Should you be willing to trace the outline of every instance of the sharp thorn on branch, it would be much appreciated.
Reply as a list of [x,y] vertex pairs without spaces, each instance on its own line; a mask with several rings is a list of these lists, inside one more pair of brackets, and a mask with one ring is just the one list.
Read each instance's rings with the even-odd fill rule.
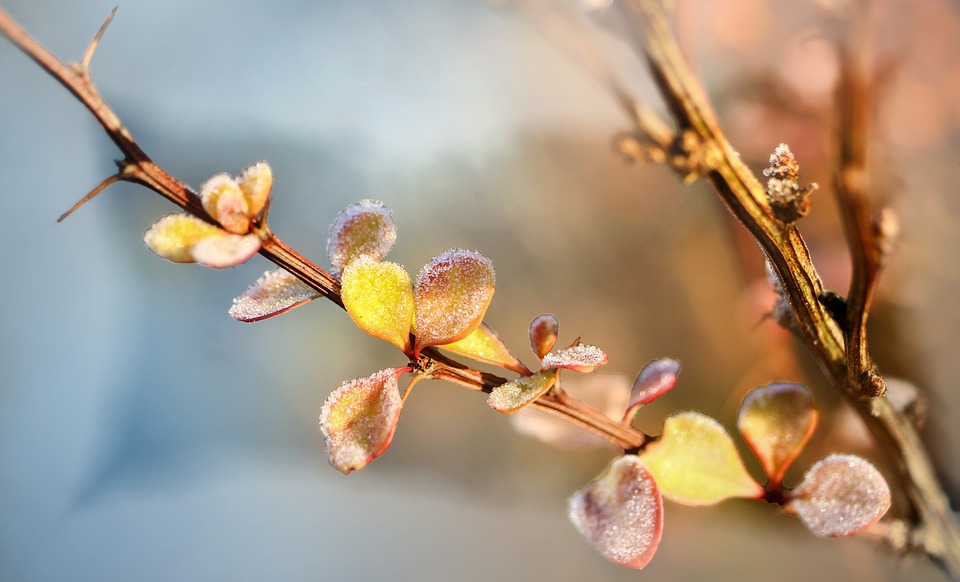
[[112,21],[119,7],[114,7],[108,15],[93,39],[88,46],[81,61],[81,66],[84,71],[88,71],[93,56],[107,28]]
[[57,223],[60,223],[75,211],[98,194],[107,187],[123,179],[120,174],[115,174],[108,177],[76,203],[67,211],[62,214],[57,220]]

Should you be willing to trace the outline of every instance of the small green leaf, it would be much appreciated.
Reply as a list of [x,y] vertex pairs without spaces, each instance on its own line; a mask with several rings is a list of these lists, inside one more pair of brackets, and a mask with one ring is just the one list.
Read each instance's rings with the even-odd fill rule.
[[345,474],[362,468],[385,451],[392,440],[401,413],[402,403],[398,389],[398,377],[404,369],[386,369],[364,378],[349,381],[344,383],[328,397],[323,406],[319,421],[323,434],[330,464]]
[[688,505],[711,505],[732,497],[759,498],[763,496],[763,489],[748,474],[729,434],[717,420],[698,412],[688,411],[675,414],[666,419],[659,440],[647,446],[641,457],[655,478],[663,495],[671,500]]
[[416,353],[423,347],[449,344],[462,339],[478,328],[494,293],[495,275],[492,262],[478,253],[459,249],[451,249],[435,257],[422,268],[417,278],[415,287],[416,323]]
[[551,314],[541,314],[534,319],[531,323],[529,332],[531,345],[538,358],[542,359],[553,347],[558,337],[559,323],[556,317]]
[[488,404],[497,411],[506,414],[512,414],[522,409],[550,389],[556,381],[556,372],[541,372],[530,376],[522,376],[516,380],[495,387],[491,392],[488,398]]
[[568,500],[568,517],[577,529],[604,557],[613,562],[630,568],[641,569],[652,559],[661,540],[663,525],[663,511],[662,500],[656,480],[641,460],[634,455],[625,455],[612,462],[604,474]]
[[792,383],[774,383],[753,390],[745,397],[738,413],[738,427],[745,440],[759,460],[772,487],[778,487],[782,481],[784,474],[808,441],[816,426],[818,414],[809,391],[804,385]]
[[560,368],[567,369],[582,373],[591,373],[596,367],[608,363],[608,357],[604,352],[595,346],[581,343],[572,346],[551,352],[544,356],[541,363],[541,370],[544,371],[553,368]]
[[409,355],[411,351],[409,339],[414,310],[414,301],[410,278],[406,271],[400,265],[390,262],[374,262],[368,259],[353,261],[343,272],[341,294],[345,309],[356,324],[367,333],[390,342]]
[[506,345],[492,329],[484,323],[462,340],[440,346],[443,350],[479,361],[500,366],[520,374],[529,374],[530,370],[511,353]]
[[282,269],[275,269],[266,272],[241,295],[235,298],[229,312],[230,316],[240,321],[247,322],[259,321],[285,312],[321,296],[317,291],[288,272]]
[[829,537],[854,535],[876,522],[885,514],[891,503],[890,490],[884,478],[872,464],[857,456],[834,454],[823,458],[812,466],[798,487],[790,493],[787,509],[796,513],[810,530],[817,535]]
[[390,209],[378,201],[372,200],[361,200],[360,202],[350,205],[339,213],[331,227],[327,247],[327,252],[335,274],[342,272],[350,263],[363,257],[376,261],[381,260],[392,248],[396,239],[396,226]]

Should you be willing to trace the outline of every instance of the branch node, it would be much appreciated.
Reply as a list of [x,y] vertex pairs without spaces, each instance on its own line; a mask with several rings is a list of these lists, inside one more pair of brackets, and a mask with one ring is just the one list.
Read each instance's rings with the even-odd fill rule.
[[812,205],[809,195],[819,187],[816,183],[800,186],[799,177],[799,165],[794,155],[787,144],[781,143],[771,155],[769,161],[770,167],[762,172],[768,179],[766,187],[767,199],[775,218],[786,225],[792,224],[809,213]]

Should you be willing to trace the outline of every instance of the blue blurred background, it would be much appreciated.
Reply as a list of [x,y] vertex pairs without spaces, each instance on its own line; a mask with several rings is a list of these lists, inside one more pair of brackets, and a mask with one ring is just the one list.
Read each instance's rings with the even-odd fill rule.
[[[117,152],[87,112],[62,88],[4,40],[0,44],[0,147],[3,285],[0,291],[0,579],[13,581],[190,580],[501,580],[921,579],[938,575],[924,560],[901,560],[862,540],[821,540],[766,506],[733,502],[702,510],[668,504],[663,545],[644,574],[622,569],[597,556],[565,519],[566,498],[603,470],[613,451],[563,453],[518,435],[475,394],[441,383],[422,383],[411,397],[390,452],[349,478],[328,467],[316,419],[324,399],[340,382],[404,363],[400,353],[356,329],[339,309],[321,301],[259,324],[239,324],[225,315],[231,300],[270,265],[260,258],[225,273],[164,262],[141,245],[142,231],[173,207],[144,188],[116,184],[60,225],[54,219],[113,170]],[[339,209],[361,198],[378,198],[394,209],[400,237],[391,257],[412,270],[451,245],[479,249],[498,266],[498,291],[487,320],[529,364],[527,325],[541,311],[559,315],[562,343],[580,336],[611,354],[610,372],[632,377],[648,359],[669,354],[685,362],[680,387],[640,415],[642,427],[655,434],[665,414],[693,406],[732,424],[739,401],[751,387],[775,380],[806,380],[816,391],[825,426],[791,475],[795,480],[818,455],[837,449],[871,455],[870,443],[787,335],[770,324],[755,326],[771,302],[758,254],[702,185],[683,189],[664,168],[628,166],[610,149],[611,137],[629,125],[607,89],[558,42],[558,22],[514,3],[467,0],[233,2],[228,0],[124,1],[92,64],[100,90],[154,161],[190,185],[266,158],[276,177],[270,223],[281,238],[322,265],[328,226]],[[882,191],[902,216],[905,238],[881,291],[876,346],[881,366],[928,388],[936,415],[927,432],[954,494],[958,483],[955,373],[960,317],[955,306],[958,202],[955,195],[960,92],[955,7],[932,1],[904,16],[895,2],[882,16],[896,31],[882,48],[903,58],[880,115]],[[774,3],[742,0],[727,3],[681,2],[680,29],[742,154],[759,168],[779,141],[791,143],[807,178],[829,189],[829,99],[833,55],[808,37],[817,17],[812,7],[779,10]],[[6,0],[3,7],[59,57],[77,60],[114,1]],[[845,290],[846,258],[829,194],[820,193],[805,230],[828,285]],[[643,70],[622,47],[601,35],[594,38],[633,91],[653,96]]]

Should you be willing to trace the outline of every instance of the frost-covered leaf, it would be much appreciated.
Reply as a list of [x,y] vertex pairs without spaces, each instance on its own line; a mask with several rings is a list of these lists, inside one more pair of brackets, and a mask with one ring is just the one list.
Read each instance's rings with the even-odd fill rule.
[[795,511],[807,527],[815,534],[828,537],[854,535],[879,520],[889,508],[891,500],[889,487],[883,477],[873,465],[858,456],[834,454],[823,458],[812,466],[798,487],[791,492],[787,509]]
[[396,229],[391,210],[380,202],[372,200],[363,200],[347,207],[340,212],[331,226],[327,248],[327,252],[335,273],[340,273],[347,265],[364,256],[377,262],[383,258],[393,246],[396,239]]
[[259,238],[254,235],[242,236],[230,233],[189,214],[179,213],[165,216],[159,220],[144,233],[144,242],[151,250],[160,256],[172,261],[181,263],[196,262],[212,268],[228,268],[243,263],[254,255],[260,248]]
[[579,343],[572,346],[551,352],[544,356],[541,363],[541,370],[547,370],[551,368],[563,368],[582,373],[592,372],[595,368],[608,362],[607,355],[597,347],[586,344]]
[[663,512],[662,501],[657,482],[641,461],[634,455],[625,455],[612,462],[605,473],[569,499],[568,504],[568,517],[581,534],[607,559],[618,564],[637,569],[643,568],[652,558],[660,542],[663,526]]
[[779,486],[785,473],[810,438],[817,423],[818,414],[809,391],[804,385],[792,383],[774,383],[753,390],[745,397],[738,413],[738,427],[745,440],[759,460],[772,486]]
[[258,252],[261,245],[259,237],[254,234],[242,236],[221,231],[218,235],[205,238],[197,242],[191,249],[191,253],[196,261],[205,266],[218,269],[230,268],[246,262]]
[[328,459],[331,465],[346,474],[363,467],[386,450],[391,442],[401,413],[402,403],[398,388],[399,369],[386,369],[364,378],[349,381],[344,383],[328,397],[323,406],[319,421],[324,436]]
[[661,358],[648,362],[642,369],[635,380],[631,392],[627,410],[623,418],[628,419],[632,418],[640,407],[651,402],[675,386],[682,365],[678,360],[671,358]]
[[320,296],[318,292],[311,287],[283,269],[276,269],[266,272],[241,295],[235,298],[229,311],[229,315],[240,321],[247,322],[254,322],[274,316],[304,304]]
[[409,339],[414,312],[414,301],[410,277],[400,265],[390,262],[374,262],[368,258],[351,262],[344,271],[342,277],[341,297],[345,308],[352,319],[361,329],[374,336],[386,340],[400,348],[406,354],[410,354],[410,344]]
[[534,319],[531,323],[529,332],[531,345],[538,358],[543,358],[553,347],[558,337],[559,323],[556,317],[552,314],[541,314]]
[[222,226],[227,231],[236,234],[246,234],[250,226],[248,202],[236,181],[227,174],[221,173],[213,176],[201,185],[200,197],[204,210]]
[[488,404],[497,411],[506,414],[512,414],[522,409],[552,387],[556,380],[556,374],[552,372],[541,372],[530,376],[522,376],[515,380],[501,385],[493,389],[488,398]]
[[[564,449],[578,449],[611,446],[608,441],[589,430],[541,410],[530,407],[526,407],[508,418],[510,423],[518,433],[537,439],[547,444]],[[599,374],[573,375],[564,379],[563,388],[568,395],[578,399],[596,408],[612,420],[619,420],[626,405],[631,380],[620,374]]]
[[500,366],[520,374],[528,374],[530,370],[511,353],[506,345],[492,329],[485,324],[481,324],[477,329],[461,340],[440,346],[443,350],[479,361]]
[[697,411],[687,411],[672,415],[665,420],[662,434],[659,440],[647,446],[641,457],[655,478],[663,495],[671,500],[689,505],[711,505],[731,497],[760,498],[764,491],[748,474],[729,434],[718,421]]
[[473,332],[480,324],[494,293],[495,274],[492,262],[478,253],[459,249],[450,249],[430,260],[420,271],[415,284],[416,310],[416,350],[426,346],[444,345],[458,341]]
[[262,161],[244,169],[238,178],[237,182],[248,204],[248,214],[251,218],[261,211],[269,196],[273,182],[272,170],[267,162]]

